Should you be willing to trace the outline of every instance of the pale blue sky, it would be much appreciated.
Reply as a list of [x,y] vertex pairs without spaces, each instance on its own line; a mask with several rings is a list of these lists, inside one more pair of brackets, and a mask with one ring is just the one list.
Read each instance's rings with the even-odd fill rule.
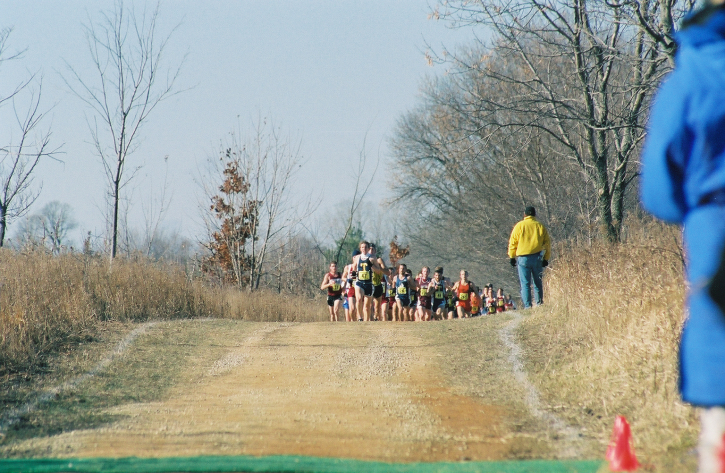
[[[130,159],[130,165],[144,165],[133,184],[136,203],[130,211],[132,223],[141,224],[141,204],[161,187],[165,156],[169,156],[169,173],[174,198],[165,224],[191,237],[201,233],[195,178],[204,160],[218,149],[218,143],[240,123],[246,127],[260,112],[302,139],[302,151],[308,162],[299,174],[297,193],[320,187],[326,199],[318,213],[326,212],[336,201],[352,197],[345,171],[357,158],[368,129],[368,154],[388,156],[386,141],[398,117],[415,105],[419,87],[426,74],[444,74],[445,66],[429,66],[425,59],[426,41],[438,51],[468,42],[473,31],[450,30],[444,22],[427,19],[431,8],[427,1],[166,1],[162,3],[162,34],[179,23],[166,58],[172,65],[189,52],[178,86],[193,88],[163,103],[149,118],[140,148]],[[43,101],[46,108],[53,106],[46,124],[52,128],[54,143],[63,144],[63,164],[46,162],[37,174],[44,187],[36,211],[47,201],[58,200],[70,204],[80,225],[77,234],[90,230],[99,235],[103,230],[102,206],[106,180],[91,146],[82,103],[68,92],[58,73],[65,70],[63,59],[81,71],[91,66],[81,25],[113,5],[111,1],[0,1],[0,27],[13,27],[10,44],[15,49],[27,48],[24,58],[0,67],[0,94],[5,94],[14,83],[31,72],[43,73]],[[384,165],[371,195],[372,202],[389,195],[384,185],[386,173]]]

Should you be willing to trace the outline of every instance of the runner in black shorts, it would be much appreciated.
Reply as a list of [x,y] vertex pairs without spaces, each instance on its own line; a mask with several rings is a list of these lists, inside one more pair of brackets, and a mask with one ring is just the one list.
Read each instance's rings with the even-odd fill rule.
[[387,282],[386,295],[388,303],[388,307],[391,312],[391,321],[401,321],[400,313],[396,300],[395,286],[393,282],[394,277],[388,277]]
[[396,298],[396,303],[399,315],[401,321],[410,321],[410,308],[411,304],[410,293],[415,287],[415,281],[408,275],[406,264],[400,264],[398,267],[398,273],[393,280],[393,284],[395,288]]
[[448,313],[448,319],[451,320],[457,316],[456,309],[456,296],[454,291],[449,290],[447,294],[446,303],[446,309]]
[[384,271],[376,261],[369,253],[370,244],[366,241],[362,241],[359,246],[361,254],[354,257],[352,263],[357,272],[357,280],[355,288],[358,317],[359,318],[362,313],[364,321],[370,321],[370,316],[373,291],[372,276],[374,271],[382,275]]
[[383,259],[376,254],[376,249],[374,244],[370,244],[370,255],[372,259],[374,259],[383,270],[383,273],[373,272],[372,278],[373,290],[372,299],[373,297],[373,311],[376,318],[382,321],[387,320],[387,314],[382,309],[382,298],[385,294],[384,277],[388,274],[388,270],[385,265]]
[[437,267],[433,278],[429,285],[429,289],[432,294],[432,311],[436,320],[442,320],[447,316],[446,303],[446,286],[442,274],[442,267],[440,273]]
[[[417,285],[410,288],[409,292],[410,302],[410,306],[409,304],[410,309],[408,313],[409,318],[405,320],[414,321],[415,317],[415,313],[417,304],[417,298],[418,294],[417,293],[418,289]],[[412,271],[408,269],[406,272],[408,279],[414,283],[415,283],[415,279],[413,278]]]
[[321,290],[327,289],[328,296],[327,301],[330,313],[330,321],[338,321],[339,315],[339,311],[342,301],[342,292],[343,292],[341,275],[337,270],[337,261],[330,262],[329,272],[325,274],[321,286]]

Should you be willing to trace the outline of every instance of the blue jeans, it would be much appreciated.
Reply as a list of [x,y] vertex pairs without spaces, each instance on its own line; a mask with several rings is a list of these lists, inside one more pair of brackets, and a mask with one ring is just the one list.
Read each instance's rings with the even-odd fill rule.
[[531,285],[533,281],[535,300],[537,305],[543,304],[542,267],[541,253],[532,254],[532,255],[520,256],[517,257],[517,266],[521,289],[521,295],[524,308],[528,308],[532,307],[531,294]]

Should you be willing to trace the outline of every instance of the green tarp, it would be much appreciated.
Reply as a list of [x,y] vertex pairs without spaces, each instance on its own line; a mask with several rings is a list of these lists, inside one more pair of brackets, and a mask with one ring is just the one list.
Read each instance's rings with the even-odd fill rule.
[[484,462],[395,463],[299,456],[273,456],[263,457],[241,456],[200,456],[195,457],[141,458],[132,457],[120,458],[46,459],[14,459],[0,460],[0,473],[49,473],[54,472],[107,473],[238,472],[332,473],[368,472],[375,473],[465,473],[471,472],[490,473],[596,473],[602,465],[602,461],[553,461],[541,460]]

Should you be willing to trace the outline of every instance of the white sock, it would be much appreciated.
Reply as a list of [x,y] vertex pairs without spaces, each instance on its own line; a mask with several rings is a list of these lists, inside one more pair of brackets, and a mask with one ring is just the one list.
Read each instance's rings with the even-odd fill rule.
[[703,410],[701,414],[701,429],[698,446],[699,464],[698,473],[723,473],[723,465],[720,456],[725,445],[723,441],[723,435],[725,435],[725,408],[721,407],[712,407]]

